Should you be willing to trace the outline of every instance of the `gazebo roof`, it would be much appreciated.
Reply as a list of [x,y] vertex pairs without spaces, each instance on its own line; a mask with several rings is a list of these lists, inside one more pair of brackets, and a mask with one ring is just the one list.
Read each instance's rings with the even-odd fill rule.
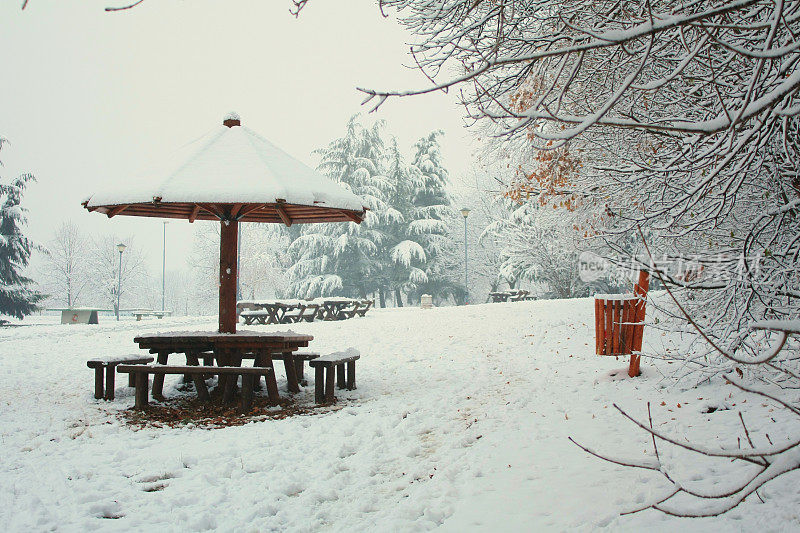
[[106,214],[110,217],[118,215],[214,220],[232,216],[242,221],[291,223],[341,221],[360,221],[365,208],[360,198],[348,190],[305,165],[247,127],[242,126],[237,115],[229,114],[222,125],[176,151],[165,162],[153,166],[136,178],[127,181],[114,190],[100,191],[86,199],[82,204],[89,210]]

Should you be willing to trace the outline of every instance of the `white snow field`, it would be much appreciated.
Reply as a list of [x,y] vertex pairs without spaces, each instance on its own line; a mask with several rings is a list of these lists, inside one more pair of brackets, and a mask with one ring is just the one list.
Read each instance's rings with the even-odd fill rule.
[[[757,445],[768,432],[775,442],[792,430],[780,410],[718,382],[682,392],[661,378],[667,364],[643,361],[644,376],[635,380],[610,377],[611,371],[626,368],[626,361],[595,356],[591,299],[476,305],[456,308],[371,310],[364,319],[292,325],[291,330],[315,335],[311,348],[324,353],[354,347],[361,351],[355,391],[337,391],[338,408],[321,408],[312,414],[212,430],[193,428],[131,428],[115,414],[133,405],[133,392],[118,378],[117,399],[111,403],[93,400],[93,375],[85,361],[92,356],[136,353],[132,338],[139,332],[216,328],[213,317],[116,323],[107,319],[98,326],[37,325],[0,329],[0,522],[4,531],[203,531],[423,531],[439,527],[448,531],[632,530],[675,531],[784,531],[800,529],[800,478],[795,472],[772,482],[747,501],[724,517],[679,520],[651,510],[621,517],[619,514],[665,495],[666,484],[651,472],[618,467],[588,455],[567,440],[568,435],[595,449],[638,460],[653,453],[649,439],[612,409],[615,402],[646,420],[646,401],[651,401],[656,427],[710,446],[735,446],[741,433],[737,410],[741,408]],[[733,482],[729,462],[705,461],[662,446],[662,457],[687,485],[709,488]],[[645,343],[675,341],[648,328]],[[297,401],[313,405],[313,378]],[[167,395],[176,394],[177,375],[167,377]],[[260,330],[287,329],[284,325],[247,327]],[[278,367],[279,387],[285,392],[285,377]],[[709,405],[720,409],[703,414]]]

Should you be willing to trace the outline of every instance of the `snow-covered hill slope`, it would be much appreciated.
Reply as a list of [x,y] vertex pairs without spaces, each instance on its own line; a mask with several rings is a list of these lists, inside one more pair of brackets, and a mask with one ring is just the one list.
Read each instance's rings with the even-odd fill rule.
[[[780,412],[719,382],[684,392],[668,386],[655,362],[643,361],[644,376],[635,380],[610,376],[627,362],[595,356],[591,299],[478,305],[458,308],[373,310],[366,317],[340,322],[291,325],[292,330],[315,335],[311,348],[323,353],[353,347],[360,350],[357,391],[337,391],[342,409],[221,429],[131,429],[113,414],[133,405],[133,394],[119,378],[115,403],[93,400],[93,375],[84,362],[95,355],[136,353],[133,336],[141,332],[215,328],[213,318],[111,323],[89,326],[38,325],[0,330],[0,522],[7,531],[40,530],[267,531],[418,531],[440,527],[450,531],[527,531],[607,528],[611,530],[788,530],[798,528],[799,477],[793,474],[775,482],[746,503],[724,517],[682,521],[649,511],[625,517],[618,514],[653,500],[666,491],[663,482],[651,473],[618,467],[589,456],[567,440],[568,435],[598,450],[638,459],[652,452],[648,439],[613,409],[613,402],[646,418],[646,401],[652,402],[654,423],[660,428],[711,445],[735,445],[739,431],[738,408],[743,408],[755,439],[786,434]],[[710,485],[725,475],[727,464],[701,462],[687,455],[664,449],[663,457],[694,483]],[[674,340],[648,329],[645,342],[669,343]],[[313,405],[313,382],[299,394],[298,401]],[[167,394],[175,394],[178,377],[169,376]],[[247,329],[285,329],[289,326],[260,326]],[[284,374],[278,369],[279,386],[285,391]],[[710,405],[724,407],[712,413],[702,413]]]

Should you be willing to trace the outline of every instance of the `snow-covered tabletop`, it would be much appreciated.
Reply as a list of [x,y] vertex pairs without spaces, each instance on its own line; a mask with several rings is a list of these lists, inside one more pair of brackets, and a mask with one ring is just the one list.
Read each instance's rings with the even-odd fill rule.
[[297,334],[291,331],[281,332],[261,332],[244,330],[233,334],[215,332],[195,331],[183,331],[160,333],[149,335],[141,335],[134,338],[134,342],[138,344],[140,348],[158,354],[158,364],[167,364],[168,356],[173,353],[182,353],[196,355],[201,352],[214,351],[216,358],[222,358],[221,364],[230,364],[235,357],[240,357],[243,352],[257,350],[264,351],[268,353],[290,352],[306,346],[315,338],[310,335]]
[[255,338],[271,340],[312,340],[314,336],[299,334],[291,330],[281,331],[263,331],[241,330],[234,333],[221,333],[217,331],[186,331],[164,332],[146,335],[137,336],[134,341],[139,342],[137,339],[157,339],[164,340],[168,339],[187,340],[216,340],[220,339],[229,340],[233,340],[238,338],[249,340]]

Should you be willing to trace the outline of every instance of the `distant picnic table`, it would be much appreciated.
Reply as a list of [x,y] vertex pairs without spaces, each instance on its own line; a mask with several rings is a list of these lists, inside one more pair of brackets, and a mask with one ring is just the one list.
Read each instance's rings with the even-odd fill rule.
[[140,309],[131,311],[131,315],[136,317],[136,321],[141,321],[142,317],[151,316],[161,319],[165,316],[170,316],[172,313],[172,311],[158,311],[146,309]]
[[494,303],[511,301],[513,302],[534,299],[527,290],[514,290],[512,291],[501,291],[488,293]]
[[359,303],[348,299],[328,299],[323,301],[320,313],[321,320],[342,320],[349,317],[343,316],[343,311],[348,308],[353,307],[353,305]]
[[373,300],[359,300],[348,298],[320,298],[312,300],[265,300],[261,301],[245,300],[237,302],[237,312],[246,325],[259,324],[284,324],[297,323],[303,321],[311,322],[315,320],[342,320],[359,316],[364,317],[366,313],[374,304]]

